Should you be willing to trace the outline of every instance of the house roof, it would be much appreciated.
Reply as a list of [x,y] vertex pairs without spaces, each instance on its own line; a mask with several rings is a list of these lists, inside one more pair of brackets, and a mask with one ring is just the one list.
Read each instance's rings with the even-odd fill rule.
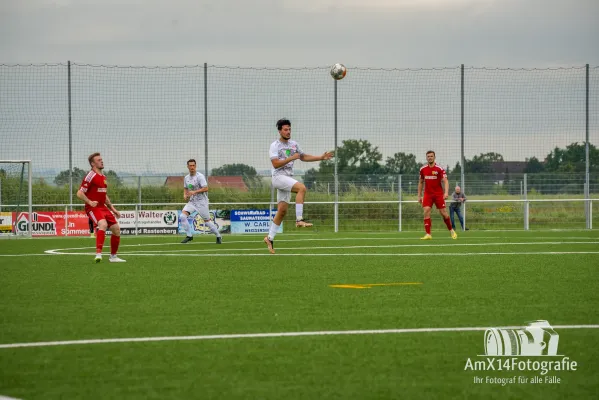
[[523,173],[527,165],[527,161],[499,161],[497,162],[492,162],[491,165],[494,173]]

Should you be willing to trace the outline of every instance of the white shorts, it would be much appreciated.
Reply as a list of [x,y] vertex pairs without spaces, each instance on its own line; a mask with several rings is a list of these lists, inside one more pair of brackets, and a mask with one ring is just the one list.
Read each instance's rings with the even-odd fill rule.
[[211,219],[208,207],[208,205],[200,204],[196,204],[189,202],[184,206],[183,211],[185,211],[191,215],[192,213],[197,211],[198,213],[204,221],[208,221]]
[[277,189],[277,203],[282,202],[290,203],[291,198],[291,189],[298,181],[294,179],[289,176],[283,175],[277,175],[272,178],[272,184],[275,189]]

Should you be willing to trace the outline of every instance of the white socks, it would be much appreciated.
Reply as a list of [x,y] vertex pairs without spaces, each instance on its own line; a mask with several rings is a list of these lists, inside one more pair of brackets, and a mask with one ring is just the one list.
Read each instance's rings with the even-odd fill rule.
[[211,221],[204,221],[204,224],[209,227],[210,231],[218,237],[220,236],[218,229],[215,224]]
[[296,204],[296,220],[301,220],[303,217],[303,204]]
[[192,228],[190,224],[189,223],[187,216],[185,214],[181,214],[181,223],[187,234],[187,236],[191,237],[193,236],[192,232]]
[[272,241],[273,241],[276,234],[279,228],[279,225],[276,225],[272,220],[269,230],[268,238]]

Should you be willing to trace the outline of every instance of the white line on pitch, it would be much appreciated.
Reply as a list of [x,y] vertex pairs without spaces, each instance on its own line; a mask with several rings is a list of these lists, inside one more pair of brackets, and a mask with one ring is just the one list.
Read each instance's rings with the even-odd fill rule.
[[[268,256],[272,257],[281,256],[290,256],[307,257],[312,256],[316,257],[325,256],[339,257],[344,256],[392,256],[397,257],[420,256],[472,256],[495,255],[566,255],[589,254],[599,254],[599,251],[557,252],[545,251],[547,252],[484,252],[464,253],[456,252],[440,253],[436,252],[422,253],[282,253],[278,253],[273,255],[268,253],[243,253],[227,254],[219,253],[197,254],[171,253],[123,253],[119,252],[119,255],[161,257],[159,256],[174,257],[237,257],[260,256]],[[62,255],[90,256],[95,255],[95,252],[91,253],[53,253],[51,254]]]
[[[114,343],[148,342],[169,341],[204,340],[257,338],[289,337],[310,336],[356,335],[389,334],[416,333],[445,332],[459,332],[482,331],[489,329],[485,327],[455,327],[453,328],[418,328],[396,329],[364,330],[328,331],[292,332],[264,333],[236,334],[203,335],[189,336],[146,337],[138,338],[119,338],[75,340],[39,342],[0,344],[0,349],[5,348],[40,347],[93,344]],[[553,325],[552,329],[599,329],[599,325]],[[506,327],[495,327],[498,329],[519,329],[523,326],[508,326]]]
[[[295,239],[277,239],[277,243],[283,242],[326,241],[348,241],[373,240],[373,237],[345,237],[343,238],[302,238],[301,240]],[[161,246],[182,245],[177,238],[177,242],[157,243],[120,244],[120,248],[126,247],[153,246]],[[529,236],[481,236],[473,237],[467,236],[467,240],[476,239],[525,239]],[[222,243],[225,245],[235,243],[261,243],[262,234],[259,240],[256,234],[256,239],[250,240],[232,240],[228,238]],[[378,237],[374,240],[410,240],[417,241],[421,239],[415,236],[410,238],[400,237]],[[96,246],[87,246],[85,247],[63,248],[59,249],[49,250],[47,251],[79,250],[90,249],[94,249]],[[598,239],[595,237],[573,237],[565,238],[557,237],[558,240],[577,240],[582,239],[591,240]],[[185,244],[185,246],[190,246],[206,244],[208,242],[200,241],[198,242]],[[451,237],[436,237],[435,240],[451,241]],[[556,239],[556,237],[545,236],[543,237],[536,237],[533,239]],[[127,237],[126,241],[139,238]],[[286,238],[291,235],[285,235]],[[509,245],[509,242],[504,243]]]
[[[279,250],[304,250],[327,249],[387,248],[416,247],[438,247],[489,246],[522,245],[547,245],[580,244],[599,244],[597,241],[587,241],[583,242],[516,242],[476,243],[461,243],[457,242],[449,243],[434,243],[430,242],[425,244],[405,244],[383,245],[364,245],[342,246],[324,246],[296,247],[276,248]],[[94,247],[85,247],[83,248],[71,248],[47,250],[44,253],[61,255],[68,254],[76,254],[74,253],[67,253],[64,251],[94,249]],[[152,253],[159,254],[164,253],[164,250],[142,250],[138,251],[120,252],[120,254],[125,254]],[[255,251],[257,248],[221,248],[217,251]],[[209,249],[186,249],[176,250],[179,252],[206,252],[215,251],[213,248]],[[131,246],[134,247],[146,247],[143,245]],[[255,244],[262,244],[260,241]]]
[[[593,242],[536,242],[498,243],[451,243],[435,244],[431,243],[425,244],[408,244],[386,245],[359,245],[345,246],[291,247],[277,247],[277,250],[305,250],[328,249],[346,249],[369,248],[375,248],[428,247],[432,246],[437,247],[476,246],[493,246],[516,245],[539,245],[586,244],[599,244],[599,242],[595,241]],[[123,252],[119,254],[153,253],[160,254],[164,250],[147,250],[145,251],[133,251]],[[255,251],[256,247],[252,248],[231,248],[219,249],[219,251]],[[209,252],[214,251],[214,249],[182,249],[178,252]]]

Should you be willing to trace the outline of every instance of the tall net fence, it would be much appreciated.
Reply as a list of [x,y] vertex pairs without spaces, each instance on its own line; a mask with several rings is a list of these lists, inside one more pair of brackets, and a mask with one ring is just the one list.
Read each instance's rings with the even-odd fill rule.
[[[326,68],[278,69],[205,65],[182,67],[133,67],[99,66],[67,63],[51,65],[0,65],[0,159],[33,159],[34,204],[78,204],[75,193],[88,167],[87,156],[96,151],[102,153],[111,186],[111,199],[118,203],[183,203],[180,178],[187,173],[186,160],[196,158],[199,170],[209,176],[211,202],[263,203],[271,200],[269,146],[278,136],[274,123],[283,116],[292,120],[292,136],[308,154],[318,155],[337,146],[337,176],[333,162],[296,163],[295,174],[310,190],[307,201],[325,202],[312,208],[312,218],[332,227],[333,201],[346,202],[339,209],[340,226],[359,227],[365,219],[378,220],[382,229],[395,229],[402,218],[405,228],[421,226],[417,201],[418,172],[428,150],[435,150],[438,163],[448,171],[450,186],[464,185],[467,194],[481,200],[563,198],[584,198],[587,181],[585,170],[589,169],[588,189],[591,197],[599,194],[599,67],[595,66],[586,67],[547,69],[500,69],[465,67],[430,69],[378,69],[350,68],[347,77],[335,84]],[[480,211],[488,220],[502,204]],[[584,158],[588,115],[589,162]],[[520,211],[516,210],[514,226],[521,226]],[[498,212],[508,226],[510,212]],[[398,207],[397,201],[410,202]]]

